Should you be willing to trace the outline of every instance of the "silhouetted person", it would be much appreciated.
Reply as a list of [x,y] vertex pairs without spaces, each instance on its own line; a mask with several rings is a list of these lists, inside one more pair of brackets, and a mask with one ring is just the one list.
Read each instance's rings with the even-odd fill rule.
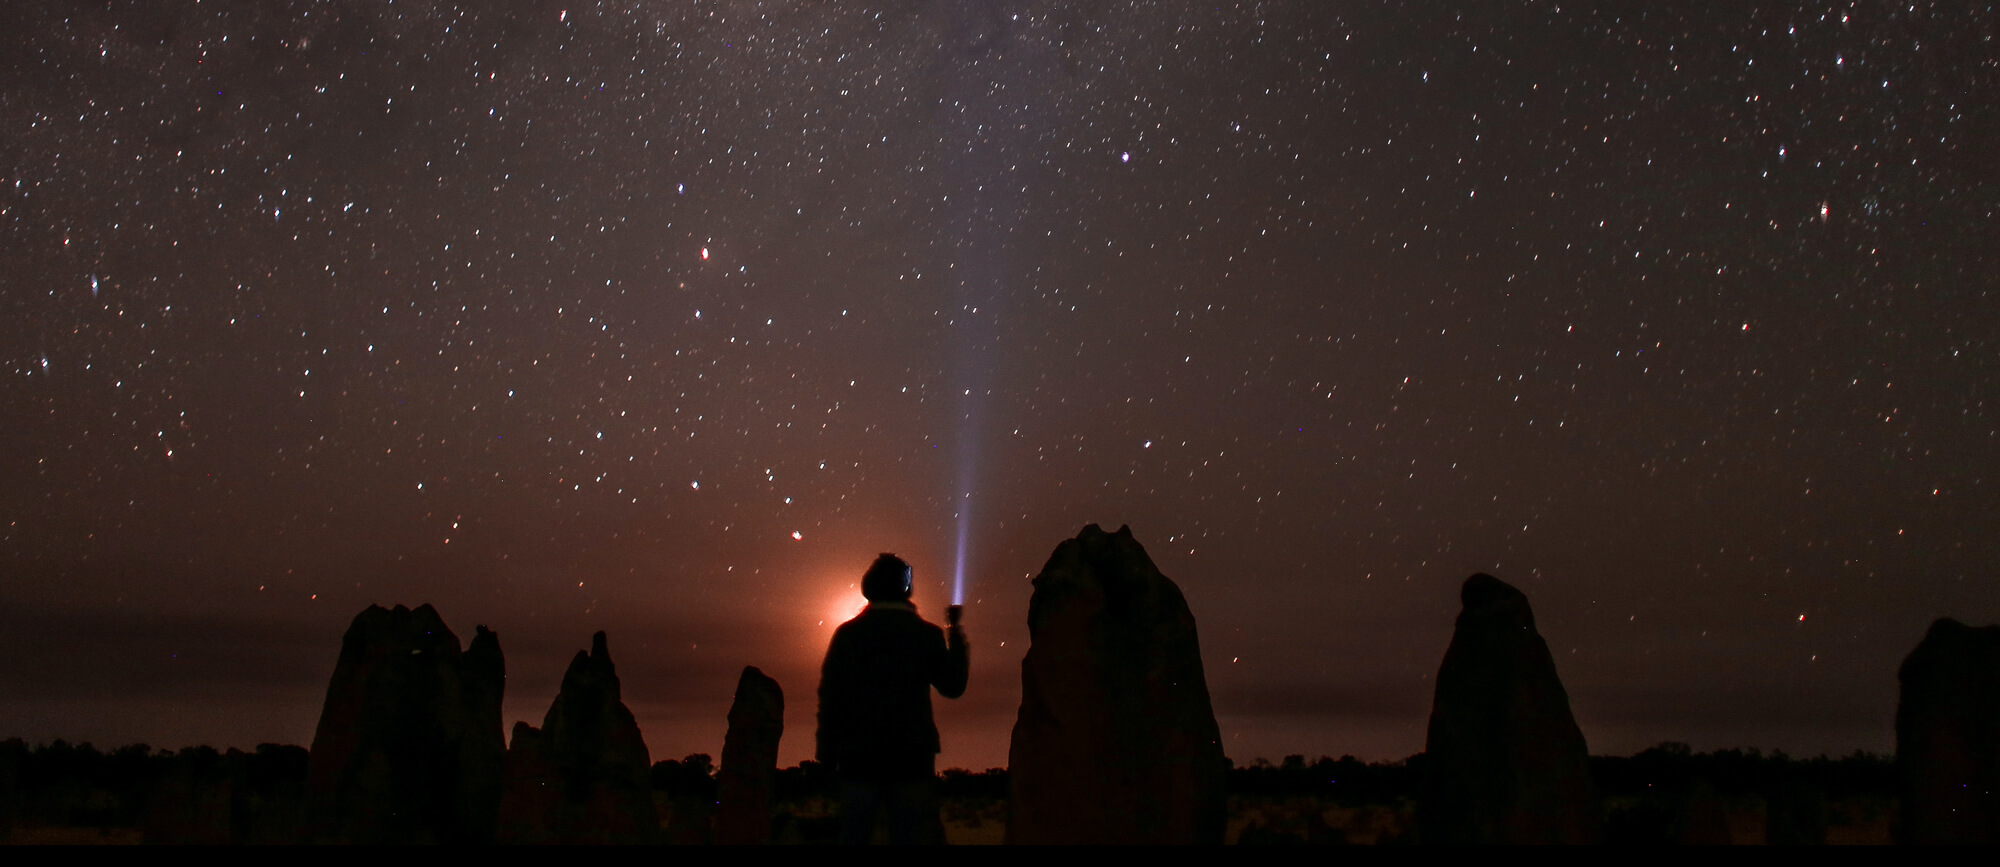
[[946,698],[959,698],[967,684],[969,656],[956,605],[947,608],[948,632],[920,618],[911,600],[912,574],[909,564],[887,552],[876,559],[862,579],[862,591],[870,605],[836,630],[823,665],[819,694],[817,760],[836,771],[842,783],[842,843],[869,843],[878,813],[887,812],[892,843],[944,843],[935,790],[935,759],[941,744],[932,713],[930,691],[933,686]]

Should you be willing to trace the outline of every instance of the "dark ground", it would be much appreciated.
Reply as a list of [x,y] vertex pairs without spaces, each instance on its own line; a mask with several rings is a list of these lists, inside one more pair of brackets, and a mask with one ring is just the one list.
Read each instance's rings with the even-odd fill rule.
[[[137,744],[107,751],[60,741],[32,748],[14,740],[0,747],[0,840],[16,843],[283,843],[296,831],[306,768],[305,748],[265,744],[250,752],[194,747],[172,752]],[[1893,759],[1859,752],[1846,757],[1801,759],[1751,749],[1694,753],[1684,744],[1665,743],[1630,757],[1596,756],[1590,763],[1605,802],[1609,841],[1620,844],[1727,843],[1888,843],[1897,801]],[[1293,755],[1275,764],[1260,758],[1227,772],[1231,809],[1228,841],[1243,844],[1385,844],[1418,842],[1413,816],[1424,756],[1386,764]],[[712,757],[698,754],[653,765],[652,780],[661,821],[675,844],[708,843],[715,782]],[[976,772],[953,768],[940,774],[939,786],[949,840],[960,844],[999,843],[1004,835],[1008,781],[1006,769]],[[779,843],[830,843],[838,826],[837,799],[830,775],[809,762],[779,772],[773,835]]]

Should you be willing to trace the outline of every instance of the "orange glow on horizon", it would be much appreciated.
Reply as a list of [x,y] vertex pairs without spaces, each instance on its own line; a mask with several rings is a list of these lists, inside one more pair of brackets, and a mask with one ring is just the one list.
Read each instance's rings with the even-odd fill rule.
[[818,625],[828,632],[856,616],[866,607],[867,601],[856,586],[850,584],[831,602],[827,604]]

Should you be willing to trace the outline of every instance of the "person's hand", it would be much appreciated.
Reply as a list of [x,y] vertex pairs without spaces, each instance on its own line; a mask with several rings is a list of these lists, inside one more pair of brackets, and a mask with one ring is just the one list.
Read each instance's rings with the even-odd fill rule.
[[947,624],[950,626],[955,627],[959,625],[962,617],[963,609],[963,605],[951,605],[946,607],[945,612]]

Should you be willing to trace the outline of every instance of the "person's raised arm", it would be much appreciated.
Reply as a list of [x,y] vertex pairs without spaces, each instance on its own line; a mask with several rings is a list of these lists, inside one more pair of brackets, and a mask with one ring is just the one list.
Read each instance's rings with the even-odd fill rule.
[[962,616],[962,606],[953,605],[946,608],[946,641],[933,676],[933,683],[942,697],[954,699],[960,697],[965,691],[969,676],[969,650],[960,620]]

